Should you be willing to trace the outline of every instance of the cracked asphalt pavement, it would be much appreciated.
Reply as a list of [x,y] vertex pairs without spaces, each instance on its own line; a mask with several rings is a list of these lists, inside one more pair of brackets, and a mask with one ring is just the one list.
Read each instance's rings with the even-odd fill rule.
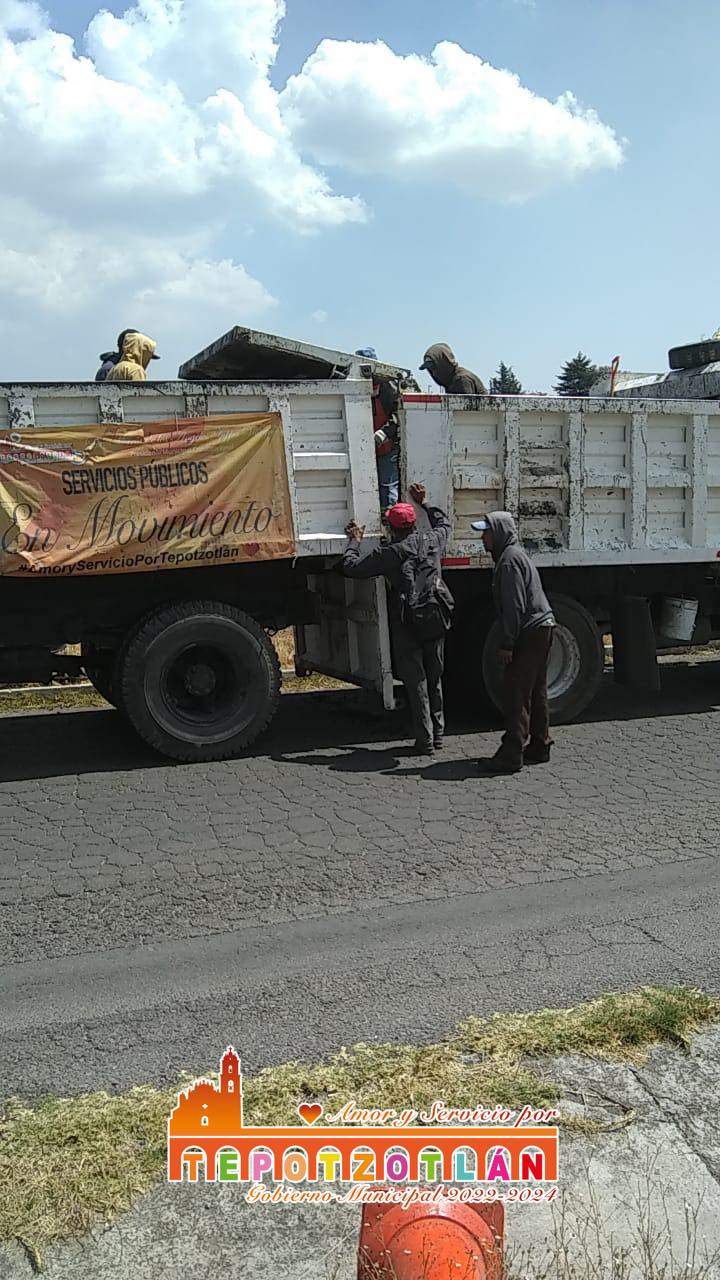
[[212,1068],[229,1040],[241,1051],[245,1072],[296,1056],[316,1057],[359,1039],[425,1041],[442,1036],[466,1013],[563,1004],[645,982],[686,982],[718,988],[720,662],[665,667],[662,695],[634,696],[608,683],[583,722],[558,729],[552,763],[506,778],[481,777],[473,762],[496,747],[496,729],[453,726],[441,757],[419,761],[403,752],[402,725],[362,714],[352,693],[288,695],[269,735],[240,761],[173,767],[146,752],[113,711],[16,716],[0,718],[0,1089],[26,1096],[175,1080],[180,1071]]

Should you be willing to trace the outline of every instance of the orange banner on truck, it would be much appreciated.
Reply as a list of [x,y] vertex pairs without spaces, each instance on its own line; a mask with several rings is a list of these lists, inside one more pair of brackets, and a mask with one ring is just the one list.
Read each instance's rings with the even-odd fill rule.
[[73,576],[226,564],[294,556],[295,544],[281,415],[244,413],[213,418],[176,419],[152,422],[31,428],[0,435],[0,575],[36,575]]

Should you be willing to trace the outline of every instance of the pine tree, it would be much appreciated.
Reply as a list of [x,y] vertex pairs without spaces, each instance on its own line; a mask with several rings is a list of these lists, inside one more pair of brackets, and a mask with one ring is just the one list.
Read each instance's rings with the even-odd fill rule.
[[495,377],[490,380],[489,391],[491,395],[518,395],[522,393],[522,386],[515,374],[511,366],[507,366],[501,361]]
[[576,356],[564,365],[554,389],[559,396],[586,396],[594,382],[597,380],[598,372],[596,367],[581,351]]

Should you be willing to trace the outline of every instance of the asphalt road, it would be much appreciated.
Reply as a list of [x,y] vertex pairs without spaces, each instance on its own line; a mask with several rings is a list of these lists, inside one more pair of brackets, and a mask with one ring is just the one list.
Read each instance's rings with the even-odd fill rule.
[[637,698],[608,685],[584,722],[557,730],[553,763],[507,778],[481,778],[473,761],[494,749],[497,734],[456,725],[437,761],[418,761],[402,754],[399,726],[358,715],[347,695],[288,695],[270,734],[248,759],[208,765],[171,767],[147,754],[113,712],[92,712],[4,717],[0,721],[0,1091],[30,1096],[175,1080],[180,1071],[212,1068],[229,1040],[240,1050],[245,1072],[292,1057],[317,1056],[355,1040],[439,1038],[467,1013],[565,1003],[644,982],[686,982],[720,988],[720,956],[716,945],[720,883],[718,752],[720,720],[720,662],[665,668],[663,694]]

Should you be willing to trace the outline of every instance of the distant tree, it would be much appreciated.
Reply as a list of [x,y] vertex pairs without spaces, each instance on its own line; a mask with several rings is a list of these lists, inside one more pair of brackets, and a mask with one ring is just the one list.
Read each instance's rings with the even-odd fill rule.
[[496,374],[490,381],[489,388],[490,394],[497,395],[518,395],[522,393],[522,386],[515,374],[511,366],[507,366],[501,361]]
[[586,396],[598,376],[598,369],[581,351],[576,356],[564,365],[554,389],[559,396]]

